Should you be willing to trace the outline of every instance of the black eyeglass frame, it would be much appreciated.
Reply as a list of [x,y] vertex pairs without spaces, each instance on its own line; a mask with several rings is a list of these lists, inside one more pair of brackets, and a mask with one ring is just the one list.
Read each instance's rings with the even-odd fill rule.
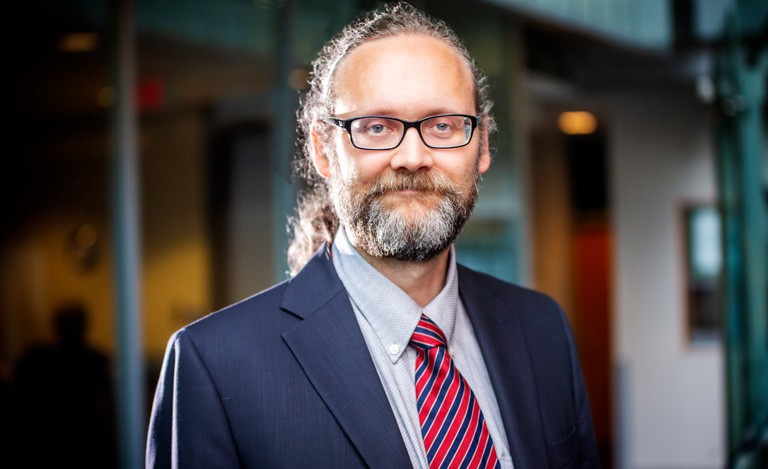
[[[402,143],[407,132],[411,128],[415,128],[425,146],[435,149],[450,149],[463,147],[468,145],[471,141],[481,116],[475,116],[463,114],[450,113],[428,116],[420,120],[410,121],[390,116],[376,115],[359,116],[346,119],[342,119],[334,117],[327,117],[326,121],[347,131],[351,142],[354,147],[362,150],[375,151],[383,151],[395,149]],[[383,148],[369,148],[358,146],[355,141],[352,135],[352,124],[358,119],[379,118],[397,121],[403,124],[403,131],[399,141],[392,146]],[[471,128],[469,137],[464,144],[444,147],[442,146],[434,146],[427,143],[422,134],[420,126],[424,122],[431,119],[450,116],[468,118],[471,123]]]

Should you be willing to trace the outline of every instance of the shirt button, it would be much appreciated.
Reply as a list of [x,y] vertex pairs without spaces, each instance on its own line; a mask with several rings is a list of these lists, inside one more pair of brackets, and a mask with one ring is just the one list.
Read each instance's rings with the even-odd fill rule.
[[388,352],[393,355],[396,355],[400,350],[400,346],[397,344],[390,344],[388,348]]

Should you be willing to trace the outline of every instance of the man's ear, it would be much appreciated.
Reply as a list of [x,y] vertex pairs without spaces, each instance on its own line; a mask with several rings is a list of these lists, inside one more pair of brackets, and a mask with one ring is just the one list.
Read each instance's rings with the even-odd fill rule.
[[315,168],[320,175],[325,178],[331,178],[331,167],[326,146],[328,143],[325,138],[321,133],[321,129],[319,128],[319,124],[316,123],[311,126],[310,134],[312,151],[312,160]]
[[483,175],[489,168],[491,164],[491,159],[489,141],[489,137],[487,129],[485,127],[481,129],[478,129],[480,134],[480,151],[478,159],[478,172]]

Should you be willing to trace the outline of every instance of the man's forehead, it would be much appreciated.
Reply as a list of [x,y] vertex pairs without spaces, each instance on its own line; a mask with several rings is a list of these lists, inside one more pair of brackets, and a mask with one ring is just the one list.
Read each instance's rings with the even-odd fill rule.
[[368,112],[382,112],[390,108],[402,111],[404,107],[414,107],[413,112],[428,108],[442,109],[446,112],[474,112],[474,80],[469,64],[453,47],[441,39],[419,34],[403,34],[368,41],[351,51],[339,65],[334,78],[335,106],[337,114],[348,112],[357,112],[359,107]]

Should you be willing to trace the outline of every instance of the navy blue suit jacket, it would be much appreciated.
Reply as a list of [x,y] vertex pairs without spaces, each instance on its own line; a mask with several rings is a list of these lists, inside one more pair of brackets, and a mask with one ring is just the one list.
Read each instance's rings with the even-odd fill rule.
[[[245,467],[347,467],[410,468],[409,458],[392,411],[358,325],[346,291],[322,249],[296,277],[198,321],[177,332],[170,341],[154,401],[146,454],[148,467],[214,468]],[[570,329],[560,308],[550,298],[459,266],[459,292],[474,329],[496,396],[516,469],[545,468],[597,467],[598,461],[588,401]]]

